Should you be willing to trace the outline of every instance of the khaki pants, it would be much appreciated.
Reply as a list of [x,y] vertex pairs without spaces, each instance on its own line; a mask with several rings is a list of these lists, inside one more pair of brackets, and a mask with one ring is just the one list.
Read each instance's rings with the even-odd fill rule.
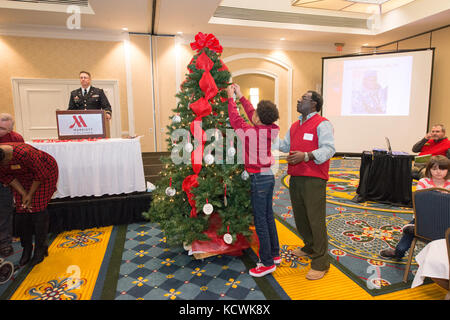
[[327,181],[319,178],[299,176],[290,176],[289,187],[291,202],[297,229],[305,244],[302,250],[308,254],[311,258],[311,268],[315,270],[322,271],[327,270],[330,266],[328,251],[328,240],[326,226],[326,185]]

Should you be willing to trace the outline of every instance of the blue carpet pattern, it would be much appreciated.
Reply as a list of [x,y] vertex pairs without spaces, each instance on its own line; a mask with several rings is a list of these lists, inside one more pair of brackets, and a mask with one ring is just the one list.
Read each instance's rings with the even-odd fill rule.
[[229,256],[216,256],[198,260],[191,256],[181,247],[172,248],[166,244],[163,232],[158,228],[158,224],[151,223],[129,224],[125,244],[115,300],[250,300],[266,300],[264,295],[248,272],[240,258]]

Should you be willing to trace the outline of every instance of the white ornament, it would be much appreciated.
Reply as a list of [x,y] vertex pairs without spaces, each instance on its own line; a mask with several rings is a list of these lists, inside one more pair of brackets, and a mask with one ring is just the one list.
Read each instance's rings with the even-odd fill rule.
[[167,187],[165,191],[166,195],[172,197],[176,194],[176,190],[175,188]]
[[156,186],[150,182],[147,181],[146,185],[147,187],[147,192],[151,192],[155,190],[156,188]]
[[233,238],[231,234],[230,233],[226,233],[225,235],[224,233],[223,239],[226,244],[231,244],[233,242]]
[[175,123],[180,123],[181,121],[181,117],[179,115],[175,115],[172,119],[172,122]]
[[227,152],[227,153],[229,157],[233,157],[236,153],[236,149],[234,147],[230,147]]
[[244,170],[241,175],[241,177],[243,180],[247,180],[249,177],[249,175],[247,171],[245,170]]
[[191,152],[193,151],[193,145],[191,143],[187,143],[184,148],[186,152],[190,153]]
[[192,244],[189,244],[186,242],[183,243],[183,248],[187,251],[193,250],[192,249]]
[[204,205],[203,208],[203,212],[207,215],[213,214],[212,213],[214,209],[212,204],[208,203]]
[[204,158],[205,163],[209,165],[213,164],[215,159],[214,160],[214,156],[211,154],[207,154]]

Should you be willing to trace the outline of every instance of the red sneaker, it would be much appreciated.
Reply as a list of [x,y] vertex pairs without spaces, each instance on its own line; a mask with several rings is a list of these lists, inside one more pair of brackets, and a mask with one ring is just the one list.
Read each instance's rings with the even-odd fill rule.
[[276,257],[274,257],[273,260],[275,265],[280,265],[282,261],[282,258],[278,256]]
[[257,263],[257,265],[256,267],[249,270],[249,274],[254,277],[261,277],[271,273],[275,271],[276,269],[276,265],[268,266],[267,267],[265,266],[261,263]]

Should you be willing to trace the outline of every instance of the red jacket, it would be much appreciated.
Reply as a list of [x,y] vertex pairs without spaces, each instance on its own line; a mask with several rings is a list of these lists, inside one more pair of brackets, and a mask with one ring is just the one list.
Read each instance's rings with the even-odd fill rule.
[[[301,126],[299,121],[295,122],[290,129],[290,151],[296,151],[309,152],[318,149],[318,143],[317,128],[321,122],[328,120],[318,114],[316,114],[302,124]],[[325,180],[329,180],[329,173],[328,175],[330,160],[318,165],[312,160],[311,160],[307,162],[303,161],[295,165],[288,165],[288,174],[292,176],[302,176],[317,177]]]
[[[234,100],[230,98],[228,101],[228,111],[230,123],[237,135],[244,144],[244,155],[245,169],[250,173],[257,173],[268,170],[274,162],[271,152],[272,141],[276,138],[279,132],[279,128],[276,124],[266,125],[258,125],[252,126],[245,121],[240,115],[237,108]],[[251,120],[255,110],[250,102],[243,96],[240,100],[249,119]]]
[[450,147],[450,141],[446,138],[443,139],[437,143],[432,139],[426,142],[424,146],[423,146],[419,155],[426,155],[430,154],[433,156],[437,155],[441,155],[446,156],[447,151]]

